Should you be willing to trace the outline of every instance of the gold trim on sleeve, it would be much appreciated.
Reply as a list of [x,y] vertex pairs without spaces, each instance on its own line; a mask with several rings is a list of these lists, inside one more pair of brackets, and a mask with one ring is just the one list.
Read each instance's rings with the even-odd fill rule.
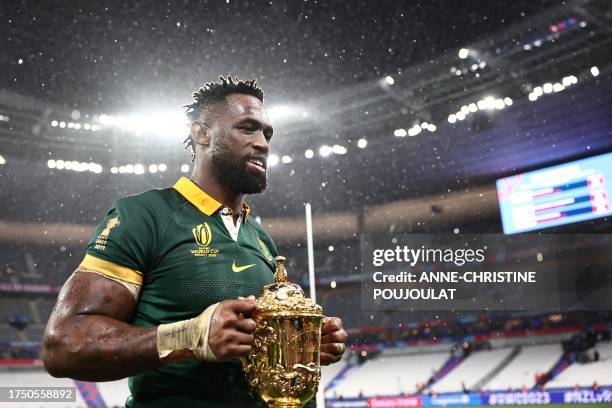
[[143,283],[143,274],[140,272],[127,267],[122,266],[109,261],[104,260],[88,254],[86,254],[80,265],[80,267],[85,269],[128,282],[140,285]]

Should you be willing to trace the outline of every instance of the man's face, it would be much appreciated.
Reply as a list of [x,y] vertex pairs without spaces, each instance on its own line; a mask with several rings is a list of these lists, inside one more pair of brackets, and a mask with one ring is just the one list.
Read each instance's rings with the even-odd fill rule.
[[267,161],[269,150],[269,144],[273,131],[269,118],[262,102],[255,97],[243,94],[232,94],[227,97],[226,106],[222,107],[214,122],[210,124],[213,134],[210,153],[216,178],[229,189],[238,194],[250,194],[259,193],[265,190],[267,183]]

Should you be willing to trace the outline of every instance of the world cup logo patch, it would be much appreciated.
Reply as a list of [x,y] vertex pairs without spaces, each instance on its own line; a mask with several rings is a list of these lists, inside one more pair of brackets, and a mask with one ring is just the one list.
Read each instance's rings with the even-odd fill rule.
[[192,231],[196,242],[199,246],[206,247],[211,244],[212,236],[211,230],[208,223],[203,223],[193,228]]

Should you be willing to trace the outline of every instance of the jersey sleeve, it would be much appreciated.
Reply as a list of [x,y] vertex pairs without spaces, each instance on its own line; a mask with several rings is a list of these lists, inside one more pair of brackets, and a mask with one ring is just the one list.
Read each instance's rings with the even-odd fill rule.
[[115,202],[102,222],[97,226],[91,239],[88,244],[85,257],[79,267],[113,278],[136,284],[142,285],[144,274],[151,264],[152,251],[154,246],[155,228],[155,223],[151,213],[145,206],[141,205],[130,197],[120,199]]

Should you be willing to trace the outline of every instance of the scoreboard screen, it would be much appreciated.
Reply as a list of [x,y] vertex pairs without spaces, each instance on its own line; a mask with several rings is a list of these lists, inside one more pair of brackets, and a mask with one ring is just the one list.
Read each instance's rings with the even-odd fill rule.
[[504,233],[509,234],[531,231],[608,216],[612,215],[612,207],[610,199],[612,192],[612,153],[604,154],[503,178],[497,180],[497,192]]

